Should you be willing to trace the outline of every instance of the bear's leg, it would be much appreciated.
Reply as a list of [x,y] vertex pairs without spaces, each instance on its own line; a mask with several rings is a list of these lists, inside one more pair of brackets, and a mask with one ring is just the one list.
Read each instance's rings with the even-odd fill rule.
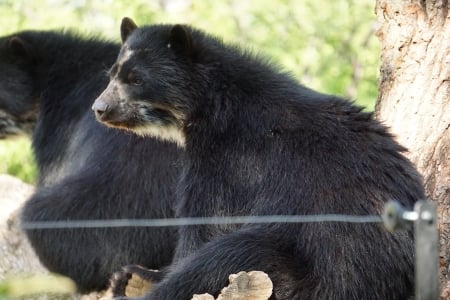
[[[256,233],[250,230],[242,230],[225,235],[206,244],[194,253],[172,265],[166,277],[147,295],[139,299],[145,300],[156,299],[175,299],[179,300],[191,299],[194,294],[210,293],[217,296],[222,288],[228,284],[229,275],[238,273],[242,271],[262,271],[268,274],[274,285],[283,289],[284,285],[289,285],[289,294],[280,298],[275,294],[269,299],[297,299],[292,293],[292,286],[297,285],[296,289],[303,289],[295,277],[302,278],[305,270],[299,264],[299,258],[292,257],[293,249],[292,241],[287,242],[278,238],[275,234],[268,234],[260,230]],[[122,300],[127,298],[117,298]]]

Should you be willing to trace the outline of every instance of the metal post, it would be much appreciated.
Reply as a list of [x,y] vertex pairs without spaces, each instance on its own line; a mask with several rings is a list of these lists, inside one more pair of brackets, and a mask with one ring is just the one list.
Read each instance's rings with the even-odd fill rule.
[[430,300],[439,299],[439,278],[438,274],[439,266],[439,237],[437,225],[437,216],[435,203],[431,201],[420,201],[415,204],[414,210],[417,214],[418,218],[414,223],[415,249],[415,285],[416,299],[421,300]]
[[392,201],[388,202],[385,206],[383,217],[384,225],[390,231],[409,229],[412,222],[414,227],[415,247],[415,295],[417,300],[439,300],[439,237],[437,225],[437,220],[436,205],[433,201],[427,200],[421,200],[416,203],[413,211],[406,211],[398,202]]

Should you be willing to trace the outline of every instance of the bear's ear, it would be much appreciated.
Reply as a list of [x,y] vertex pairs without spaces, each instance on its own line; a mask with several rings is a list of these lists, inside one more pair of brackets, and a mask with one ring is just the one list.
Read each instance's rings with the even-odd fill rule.
[[176,24],[172,28],[170,34],[169,47],[181,54],[188,56],[190,56],[192,52],[192,40],[191,35],[187,28],[185,26]]
[[125,42],[128,37],[134,30],[138,28],[138,27],[131,18],[126,17],[122,19],[121,28],[120,27],[121,33],[121,37],[122,43],[126,43]]
[[30,62],[33,58],[31,47],[25,40],[17,36],[14,36],[10,38],[8,42],[8,46],[11,52],[15,58],[23,62]]

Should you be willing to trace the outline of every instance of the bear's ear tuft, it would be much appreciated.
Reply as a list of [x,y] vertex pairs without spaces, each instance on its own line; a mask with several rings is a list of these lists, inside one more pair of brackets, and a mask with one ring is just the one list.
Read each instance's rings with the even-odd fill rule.
[[122,43],[126,43],[125,42],[128,37],[134,30],[138,28],[138,27],[131,18],[125,17],[122,20],[121,26],[120,31],[121,29],[121,37]]
[[173,49],[175,51],[181,54],[188,56],[190,56],[192,51],[192,40],[191,35],[187,28],[185,26],[176,24],[172,28],[170,34],[169,47]]
[[30,45],[23,39],[17,36],[14,36],[9,39],[8,45],[11,52],[14,56],[16,58],[20,60],[20,61],[27,62],[31,61],[33,58],[32,51]]

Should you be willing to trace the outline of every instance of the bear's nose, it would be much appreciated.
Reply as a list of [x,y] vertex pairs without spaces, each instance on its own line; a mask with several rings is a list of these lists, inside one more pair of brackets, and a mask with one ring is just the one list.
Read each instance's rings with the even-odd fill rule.
[[100,100],[96,100],[93,105],[92,108],[92,109],[95,113],[98,118],[102,116],[108,110],[109,106],[108,104]]

